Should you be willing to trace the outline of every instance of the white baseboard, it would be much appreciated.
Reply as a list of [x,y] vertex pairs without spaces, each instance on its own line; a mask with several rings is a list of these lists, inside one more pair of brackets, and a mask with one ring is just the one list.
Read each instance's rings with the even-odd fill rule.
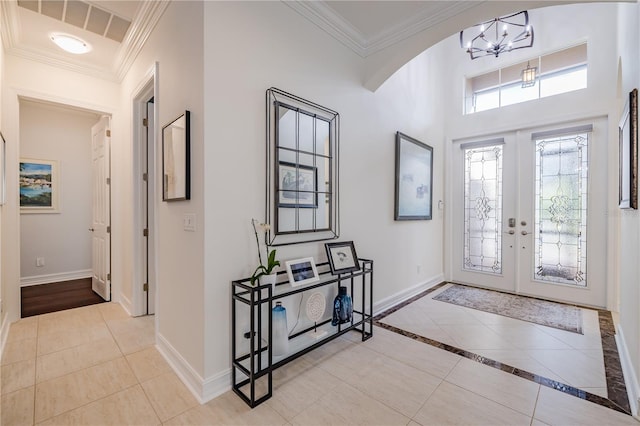
[[633,366],[622,328],[620,324],[616,324],[616,333],[615,337],[618,348],[620,359],[630,404],[633,417],[639,415],[638,411],[640,403],[640,385],[638,381],[636,372]]
[[161,335],[157,333],[157,348],[178,376],[201,404],[203,404],[231,389],[231,370],[229,369],[207,379],[203,379],[189,364],[171,344]]
[[10,324],[9,323],[8,316],[6,313],[2,312],[0,315],[0,360],[1,358],[7,341]]
[[73,280],[77,279],[90,278],[92,275],[92,269],[87,269],[85,270],[81,270],[68,272],[34,276],[25,277],[21,277],[20,282],[20,287],[24,287],[28,286],[52,283]]
[[[189,364],[182,356],[161,334],[157,334],[156,341],[156,347],[166,360],[178,376],[201,404],[203,404],[226,392],[231,389],[231,369],[227,369],[220,372],[213,376],[203,379]],[[374,304],[374,314],[381,312],[402,302],[444,281],[444,274],[439,274],[429,280],[391,296]]]
[[444,281],[444,274],[438,274],[438,275],[426,281],[415,286],[402,291],[375,303],[373,307],[374,315],[376,315],[420,293]]
[[[130,299],[126,297],[125,293],[120,293],[120,298],[119,302],[120,304],[127,313],[129,316],[133,316],[132,313],[132,305]],[[112,297],[112,302],[114,301]]]

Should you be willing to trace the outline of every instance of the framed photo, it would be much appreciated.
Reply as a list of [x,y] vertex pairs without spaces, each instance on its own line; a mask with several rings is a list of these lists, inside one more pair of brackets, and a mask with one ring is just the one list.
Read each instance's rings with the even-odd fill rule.
[[345,242],[325,243],[325,247],[332,275],[335,275],[360,270],[360,266],[353,242],[349,241]]
[[638,90],[635,89],[629,93],[629,99],[626,105],[621,119],[619,124],[619,207],[625,209],[638,209]]
[[278,175],[278,207],[317,208],[318,204],[317,183],[317,168],[288,162],[279,162]]
[[6,142],[1,132],[0,133],[0,206],[5,205],[6,195]]
[[288,277],[290,284],[294,287],[312,283],[320,280],[314,260],[311,257],[294,260],[292,260],[285,262]]
[[20,205],[21,213],[59,213],[59,189],[58,162],[54,160],[21,159],[19,166],[19,183]]
[[432,220],[433,152],[433,148],[397,131],[396,138],[395,193],[395,220]]
[[186,111],[172,122],[162,128],[162,145],[163,201],[177,201],[190,199],[190,111]]

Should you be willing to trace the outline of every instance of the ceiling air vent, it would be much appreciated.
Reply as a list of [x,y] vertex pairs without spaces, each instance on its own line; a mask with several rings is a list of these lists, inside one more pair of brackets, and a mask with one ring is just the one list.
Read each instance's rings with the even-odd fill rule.
[[99,7],[79,0],[17,0],[18,6],[67,23],[118,42],[122,42],[131,24],[131,21]]

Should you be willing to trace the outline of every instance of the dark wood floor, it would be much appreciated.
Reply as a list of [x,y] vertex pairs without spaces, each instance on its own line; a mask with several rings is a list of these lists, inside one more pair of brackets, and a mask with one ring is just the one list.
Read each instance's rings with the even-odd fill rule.
[[104,300],[91,289],[91,278],[81,279],[61,282],[29,286],[21,288],[21,313],[22,318],[47,313],[90,305],[104,302]]

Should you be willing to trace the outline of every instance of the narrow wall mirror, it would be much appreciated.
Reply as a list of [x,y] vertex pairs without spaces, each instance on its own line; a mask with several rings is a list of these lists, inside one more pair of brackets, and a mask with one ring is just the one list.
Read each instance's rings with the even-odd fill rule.
[[339,118],[338,113],[314,103],[271,87],[267,92],[267,222],[271,224],[268,240],[269,244],[275,246],[333,239],[339,236],[338,184],[339,176],[338,170]]
[[163,201],[190,200],[190,113],[188,110],[172,122],[163,127],[162,134]]

